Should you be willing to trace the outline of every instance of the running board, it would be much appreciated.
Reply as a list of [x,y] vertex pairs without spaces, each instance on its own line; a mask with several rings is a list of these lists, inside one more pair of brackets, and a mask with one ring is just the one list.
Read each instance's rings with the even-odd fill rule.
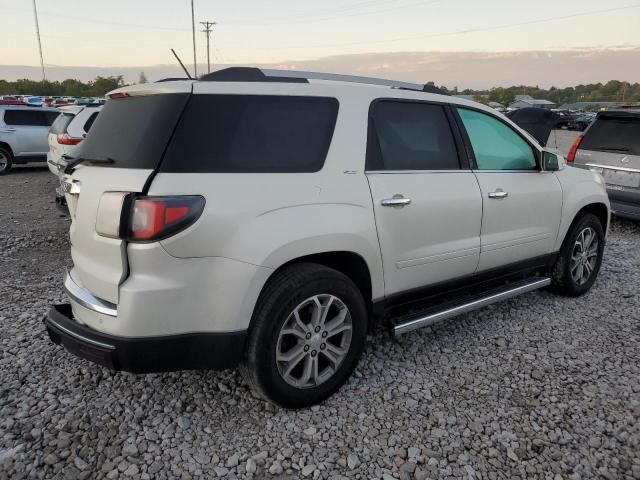
[[551,282],[551,279],[546,277],[535,277],[535,278],[509,284],[499,289],[495,289],[480,297],[476,297],[472,299],[466,299],[462,302],[450,302],[442,306],[434,307],[424,312],[412,315],[401,319],[392,326],[392,333],[397,336],[423,327],[429,326],[440,321],[465,313],[529,292],[548,286]]

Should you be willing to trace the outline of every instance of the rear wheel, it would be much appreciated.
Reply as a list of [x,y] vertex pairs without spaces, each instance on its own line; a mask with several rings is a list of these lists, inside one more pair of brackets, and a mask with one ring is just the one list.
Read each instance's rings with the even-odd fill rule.
[[578,296],[587,292],[595,282],[601,266],[604,244],[604,230],[599,220],[594,214],[586,213],[572,227],[566,238],[552,271],[552,280],[551,291],[568,296]]
[[5,147],[0,146],[0,175],[4,175],[8,173],[12,168],[13,158],[10,151]]
[[251,331],[241,371],[248,384],[263,397],[277,404],[290,408],[300,408],[320,402],[336,391],[348,378],[356,366],[364,347],[367,325],[365,303],[359,290],[349,278],[337,271],[320,265],[310,264],[295,264],[275,274],[263,291],[256,307]]

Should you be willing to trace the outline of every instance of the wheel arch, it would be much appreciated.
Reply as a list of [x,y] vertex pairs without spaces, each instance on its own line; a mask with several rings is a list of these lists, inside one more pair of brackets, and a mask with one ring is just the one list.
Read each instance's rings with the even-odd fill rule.
[[373,303],[374,287],[371,270],[364,257],[361,255],[352,251],[344,250],[339,250],[335,251],[329,251],[306,254],[288,260],[272,271],[262,286],[255,303],[248,328],[249,332],[253,327],[256,309],[258,307],[260,298],[264,291],[275,276],[284,269],[293,265],[305,263],[309,263],[326,266],[342,273],[352,280],[363,296],[369,317],[371,316]]
[[15,156],[15,155],[11,147],[7,142],[1,141],[0,142],[0,148],[4,148],[7,149],[12,158],[12,160]]
[[602,202],[594,202],[583,206],[577,211],[567,229],[563,232],[562,241],[560,247],[561,249],[564,245],[569,234],[574,226],[584,214],[590,213],[596,216],[601,223],[605,234],[608,230],[610,219],[610,211],[608,206]]

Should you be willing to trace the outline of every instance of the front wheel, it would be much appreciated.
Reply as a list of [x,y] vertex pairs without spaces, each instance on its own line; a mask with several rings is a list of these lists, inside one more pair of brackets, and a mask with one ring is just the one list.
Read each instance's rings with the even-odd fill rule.
[[586,213],[573,225],[564,242],[552,271],[552,283],[550,288],[553,292],[568,296],[579,296],[587,292],[595,282],[601,266],[605,241],[603,228],[599,220],[594,214]]
[[364,348],[367,326],[367,312],[362,295],[356,285],[345,275],[325,266],[313,264],[295,264],[276,273],[266,286],[256,306],[250,334],[241,371],[248,384],[263,397],[286,408],[300,408],[318,403],[337,391],[353,372]]

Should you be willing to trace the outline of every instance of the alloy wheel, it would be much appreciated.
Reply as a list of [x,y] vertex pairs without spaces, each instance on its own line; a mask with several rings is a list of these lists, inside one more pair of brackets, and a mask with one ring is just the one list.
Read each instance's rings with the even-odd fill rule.
[[316,387],[331,378],[338,370],[349,352],[352,336],[352,319],[348,308],[338,297],[328,294],[320,294],[309,298],[298,305],[285,320],[279,332],[276,348],[276,361],[279,373],[285,382],[294,387],[303,389]]
[[579,233],[573,247],[570,266],[572,279],[578,285],[584,285],[591,277],[596,267],[598,256],[598,240],[595,230],[588,226]]

